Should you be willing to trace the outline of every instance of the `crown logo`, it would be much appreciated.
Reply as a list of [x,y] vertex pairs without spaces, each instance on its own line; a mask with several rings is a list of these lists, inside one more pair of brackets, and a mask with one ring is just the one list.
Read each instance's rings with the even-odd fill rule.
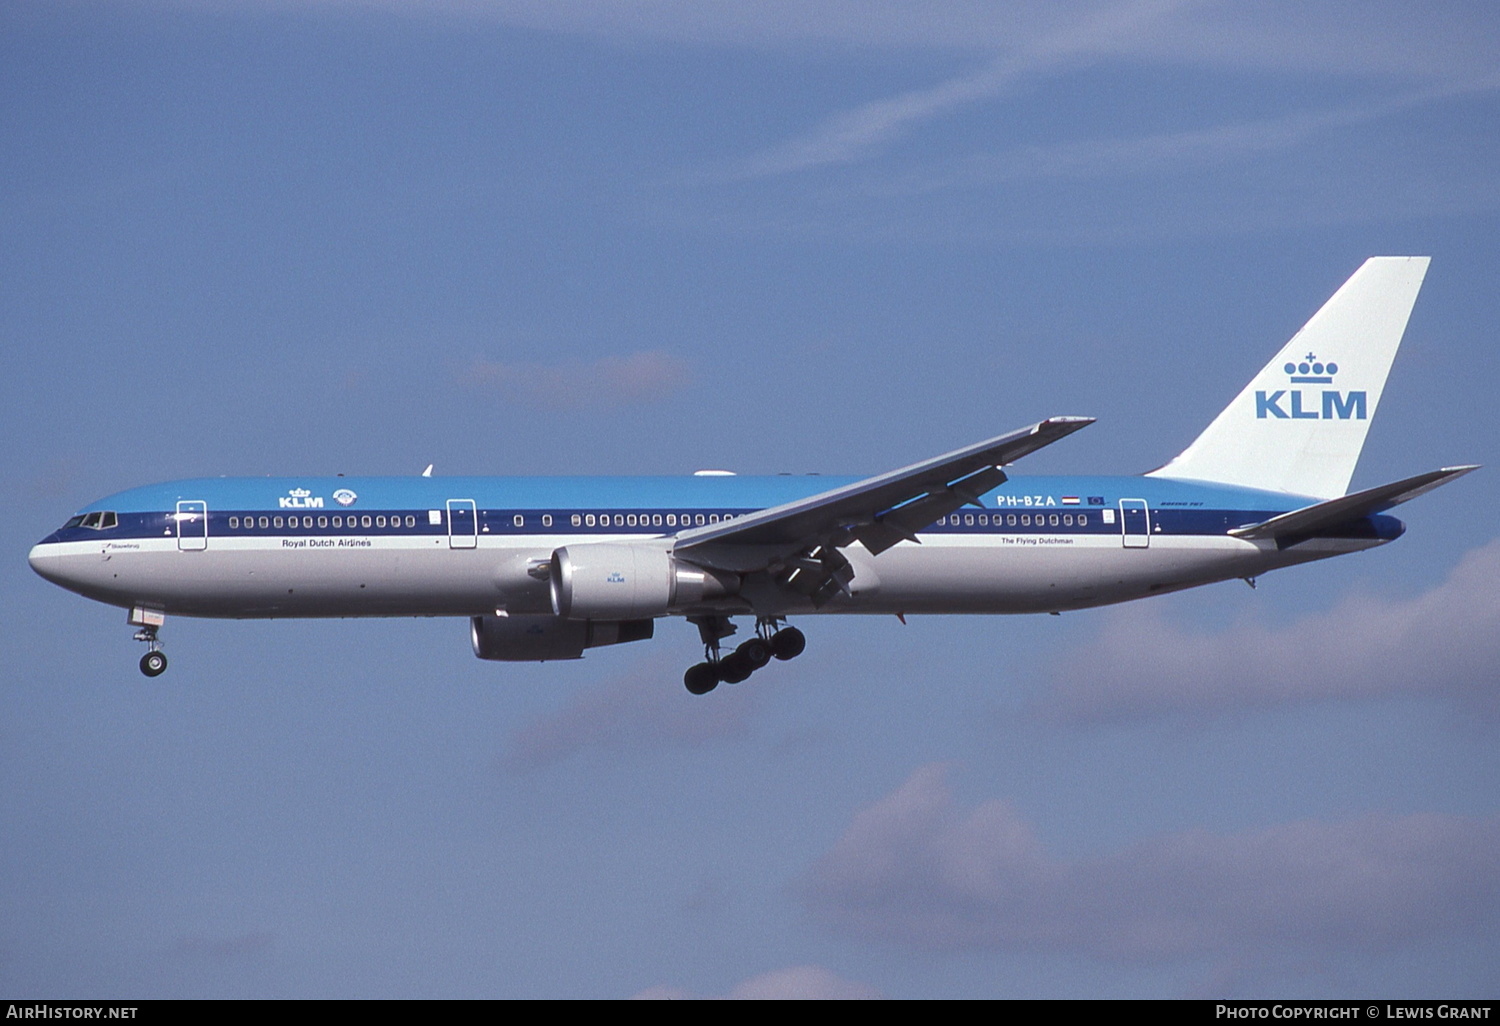
[[295,498],[306,498],[312,494],[309,490],[301,488],[294,488],[289,491],[289,495]]
[[1324,363],[1319,361],[1314,353],[1309,352],[1301,362],[1287,362],[1284,366],[1284,370],[1290,377],[1291,383],[1332,383],[1333,377],[1338,371],[1338,365],[1332,362]]

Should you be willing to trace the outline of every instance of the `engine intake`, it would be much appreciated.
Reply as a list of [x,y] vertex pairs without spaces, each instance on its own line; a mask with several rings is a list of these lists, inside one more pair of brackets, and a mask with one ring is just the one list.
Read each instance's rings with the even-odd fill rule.
[[554,614],[574,620],[628,620],[666,615],[670,611],[738,592],[739,577],[684,563],[662,548],[639,544],[581,544],[557,549],[551,559],[550,587]]

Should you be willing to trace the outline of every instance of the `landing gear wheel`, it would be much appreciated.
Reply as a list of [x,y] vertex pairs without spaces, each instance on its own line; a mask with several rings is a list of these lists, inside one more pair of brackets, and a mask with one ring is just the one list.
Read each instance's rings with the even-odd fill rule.
[[736,650],[735,654],[743,658],[750,666],[752,670],[758,670],[770,662],[774,654],[774,650],[768,641],[759,637],[754,637],[741,644]]
[[684,675],[684,683],[688,691],[695,695],[702,695],[712,691],[719,684],[719,671],[717,666],[710,663],[704,662],[691,666]]
[[750,660],[745,654],[738,650],[721,660],[718,666],[718,675],[725,683],[738,684],[749,678],[755,669]]
[[156,677],[163,673],[167,667],[167,657],[160,651],[150,651],[140,659],[140,670],[147,677]]
[[776,659],[781,660],[789,660],[795,658],[805,650],[806,644],[805,635],[795,627],[786,627],[772,635],[769,643]]

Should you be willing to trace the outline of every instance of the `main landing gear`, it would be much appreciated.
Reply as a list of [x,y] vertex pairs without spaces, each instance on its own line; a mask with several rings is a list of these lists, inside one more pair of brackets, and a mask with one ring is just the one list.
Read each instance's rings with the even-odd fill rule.
[[710,693],[720,682],[734,684],[742,682],[774,659],[789,660],[802,653],[806,645],[805,635],[795,627],[781,626],[782,618],[758,618],[756,626],[756,635],[742,643],[730,653],[721,657],[721,641],[735,632],[736,628],[728,617],[711,616],[690,618],[698,627],[705,649],[705,661],[690,667],[683,677],[688,692],[698,695]]

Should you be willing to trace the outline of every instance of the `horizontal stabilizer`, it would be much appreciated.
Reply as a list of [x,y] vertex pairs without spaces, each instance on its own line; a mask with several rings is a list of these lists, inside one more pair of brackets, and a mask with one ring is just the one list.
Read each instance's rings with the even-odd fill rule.
[[1399,481],[1315,504],[1280,515],[1260,523],[1245,526],[1229,531],[1232,536],[1249,540],[1283,539],[1295,536],[1304,537],[1323,529],[1357,520],[1393,508],[1477,469],[1477,465],[1467,465],[1436,470]]

